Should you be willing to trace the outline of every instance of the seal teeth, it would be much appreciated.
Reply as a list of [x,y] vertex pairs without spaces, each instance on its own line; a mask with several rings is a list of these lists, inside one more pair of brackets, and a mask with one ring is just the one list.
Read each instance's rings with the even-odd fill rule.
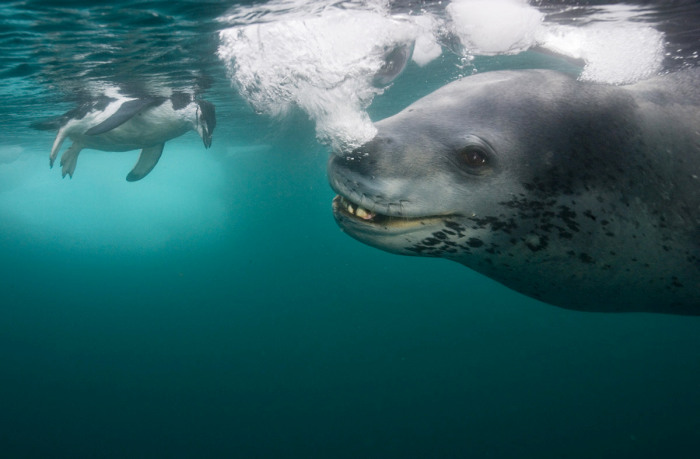
[[355,215],[363,219],[367,220],[372,218],[373,216],[371,213],[361,207],[357,207]]
[[340,198],[340,203],[347,212],[364,220],[370,220],[374,218],[376,214],[370,211],[359,206],[354,205],[343,197]]

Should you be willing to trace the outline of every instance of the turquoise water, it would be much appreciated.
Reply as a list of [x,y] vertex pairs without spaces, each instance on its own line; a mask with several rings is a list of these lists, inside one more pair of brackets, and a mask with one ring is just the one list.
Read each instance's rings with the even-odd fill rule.
[[[133,184],[124,180],[138,153],[84,152],[73,180],[46,166],[54,133],[29,130],[28,121],[69,110],[41,71],[1,80],[4,99],[0,178],[0,452],[3,457],[478,458],[549,458],[694,457],[700,445],[700,372],[698,319],[662,315],[581,313],[553,307],[522,296],[462,266],[444,260],[395,256],[358,243],[338,230],[329,208],[333,195],[324,175],[330,148],[316,140],[315,123],[298,110],[280,120],[257,114],[240,99],[214,58],[203,65],[213,81],[202,96],[217,104],[218,125],[210,151],[191,133],[167,143],[163,158],[148,178]],[[384,117],[459,75],[458,57],[446,55],[421,68],[412,61],[390,89],[376,97],[368,112],[374,120]],[[479,70],[535,66],[568,67],[536,54],[476,58]]]

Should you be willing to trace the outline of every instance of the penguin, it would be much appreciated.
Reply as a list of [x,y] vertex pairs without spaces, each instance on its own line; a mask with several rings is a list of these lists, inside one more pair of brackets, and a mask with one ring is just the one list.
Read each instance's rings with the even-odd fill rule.
[[196,99],[185,93],[175,93],[169,97],[150,97],[138,98],[102,96],[78,107],[53,120],[32,124],[35,129],[59,129],[50,154],[50,167],[53,167],[59,151],[65,139],[70,138],[74,143],[62,153],[60,161],[63,176],[73,176],[80,151],[85,148],[105,151],[116,152],[142,149],[137,162],[125,179],[130,182],[137,181],[143,178],[154,168],[161,156],[165,142],[182,135],[191,130],[195,130],[201,137],[206,149],[211,146],[213,131],[216,125],[215,109],[213,104],[207,101]]

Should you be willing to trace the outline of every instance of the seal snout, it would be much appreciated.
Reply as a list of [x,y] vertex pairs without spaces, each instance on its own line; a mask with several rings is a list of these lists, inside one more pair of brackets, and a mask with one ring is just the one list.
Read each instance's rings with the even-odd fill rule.
[[333,160],[336,160],[339,166],[352,172],[359,175],[371,175],[372,171],[377,167],[378,142],[376,138],[352,150],[333,155]]

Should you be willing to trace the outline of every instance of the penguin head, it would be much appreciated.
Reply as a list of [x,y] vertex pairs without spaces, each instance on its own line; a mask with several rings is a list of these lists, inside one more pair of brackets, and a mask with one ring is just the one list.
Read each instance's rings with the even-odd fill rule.
[[204,142],[205,148],[209,148],[211,145],[213,132],[216,125],[215,107],[212,103],[202,100],[196,100],[197,107],[196,122],[196,130]]

